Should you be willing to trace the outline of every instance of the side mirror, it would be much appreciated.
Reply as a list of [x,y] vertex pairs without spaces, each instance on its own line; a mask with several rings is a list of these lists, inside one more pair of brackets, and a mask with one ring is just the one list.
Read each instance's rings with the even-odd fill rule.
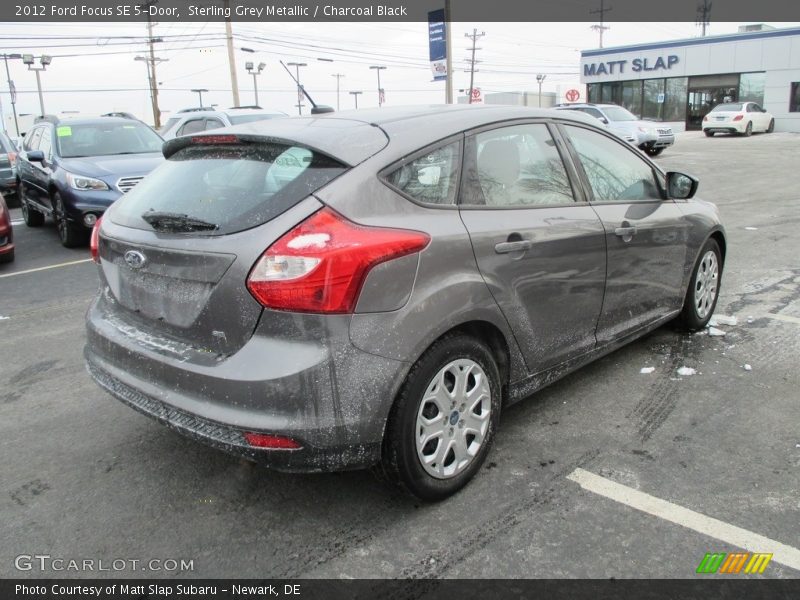
[[699,185],[699,180],[692,176],[678,172],[668,172],[666,176],[668,197],[674,199],[687,199],[692,198],[695,194]]
[[767,112],[765,108],[764,110],[762,107],[761,111],[762,113],[766,113]]
[[44,153],[39,150],[33,150],[28,152],[27,152],[26,156],[29,162],[43,162],[45,159]]
[[607,125],[609,123],[608,119],[607,119],[603,117],[604,118],[600,118],[601,122],[602,122]]

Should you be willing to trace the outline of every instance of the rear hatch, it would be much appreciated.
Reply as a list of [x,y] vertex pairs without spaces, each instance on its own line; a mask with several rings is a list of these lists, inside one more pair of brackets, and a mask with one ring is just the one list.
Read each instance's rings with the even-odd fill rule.
[[[221,356],[235,353],[252,335],[263,309],[245,287],[249,270],[267,248],[282,235],[322,206],[311,194],[385,146],[387,140],[382,131],[351,120],[348,130],[362,137],[361,153],[337,153],[333,137],[322,149],[282,137],[248,133],[202,135],[177,139],[165,145],[167,160],[105,213],[98,242],[102,277],[108,288],[100,298],[106,319],[124,333],[152,349],[173,353],[182,345]],[[307,131],[295,137],[309,137]]]

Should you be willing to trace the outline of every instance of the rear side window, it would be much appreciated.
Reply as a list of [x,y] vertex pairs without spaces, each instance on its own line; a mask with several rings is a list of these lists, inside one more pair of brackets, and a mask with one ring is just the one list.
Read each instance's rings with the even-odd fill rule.
[[148,213],[169,213],[212,225],[201,235],[222,235],[250,229],[271,220],[332,180],[347,169],[344,165],[333,159],[304,147],[273,143],[258,144],[206,146],[190,146],[178,151],[117,202],[111,212],[112,221],[121,225],[148,230],[155,228],[142,216]]
[[188,121],[178,130],[177,135],[179,136],[186,135],[199,132],[205,130],[205,119],[200,118]]
[[451,205],[455,203],[455,198],[461,152],[461,142],[454,142],[435,149],[425,152],[388,174],[385,178],[390,185],[417,201],[428,204]]

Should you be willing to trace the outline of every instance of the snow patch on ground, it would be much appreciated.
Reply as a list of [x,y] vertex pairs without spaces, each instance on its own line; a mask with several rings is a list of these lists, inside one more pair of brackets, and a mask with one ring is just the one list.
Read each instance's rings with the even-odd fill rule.
[[641,375],[642,374],[649,374],[655,371],[655,367],[645,367],[640,370]]
[[680,367],[677,371],[678,375],[685,376],[689,376],[694,375],[698,372],[693,368],[684,366]]
[[709,324],[712,328],[720,325],[734,326],[738,324],[738,319],[734,316],[719,315],[715,315],[710,319]]
[[750,231],[755,231],[759,229],[757,227],[747,226],[743,229]]
[[748,371],[752,371],[752,366],[749,364],[744,364],[743,366],[744,370]]
[[0,320],[9,320],[10,318],[11,317],[0,315]]
[[709,327],[708,331],[708,335],[711,336],[716,336],[720,337],[726,335],[726,332],[716,328],[716,327],[711,326],[713,327]]

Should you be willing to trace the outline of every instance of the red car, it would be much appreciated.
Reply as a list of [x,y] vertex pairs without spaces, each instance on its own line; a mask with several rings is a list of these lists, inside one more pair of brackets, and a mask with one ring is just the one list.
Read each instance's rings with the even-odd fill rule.
[[0,263],[7,263],[14,260],[13,229],[11,223],[11,217],[5,201],[0,195]]

